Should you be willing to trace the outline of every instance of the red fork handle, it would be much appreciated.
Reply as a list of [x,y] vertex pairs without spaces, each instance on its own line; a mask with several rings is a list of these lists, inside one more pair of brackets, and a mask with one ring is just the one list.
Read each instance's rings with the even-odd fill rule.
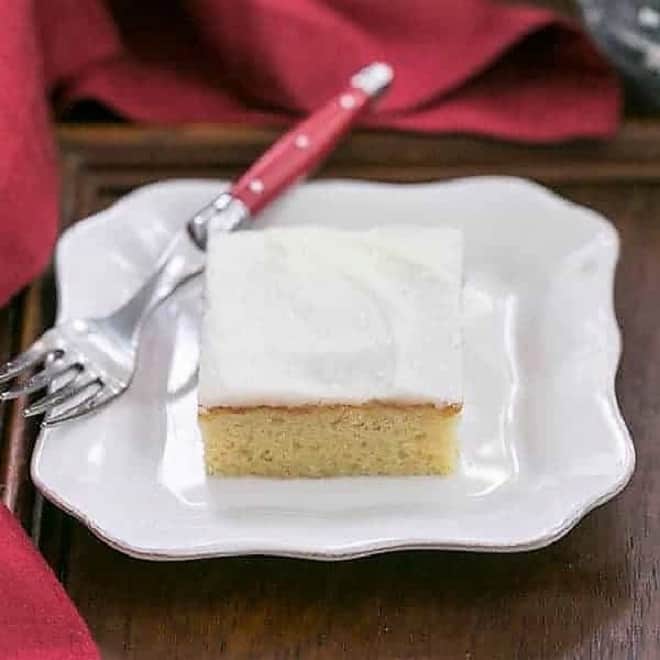
[[241,201],[252,216],[258,212],[296,180],[308,174],[332,149],[364,112],[372,99],[381,93],[391,83],[392,71],[387,64],[375,63],[364,68],[354,75],[349,86],[306,119],[284,135],[243,174],[233,185],[230,191],[232,197]]

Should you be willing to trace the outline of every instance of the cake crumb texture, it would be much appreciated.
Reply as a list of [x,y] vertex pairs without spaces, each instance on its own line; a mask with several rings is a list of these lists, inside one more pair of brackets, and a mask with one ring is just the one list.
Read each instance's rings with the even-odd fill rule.
[[199,419],[204,442],[206,468],[209,474],[229,476],[252,475],[275,477],[314,477],[360,475],[405,475],[448,474],[454,470],[457,457],[456,428],[460,406],[452,405],[442,408],[431,405],[409,405],[370,404],[361,406],[337,405],[286,407],[261,406],[244,408],[218,407],[200,410]]

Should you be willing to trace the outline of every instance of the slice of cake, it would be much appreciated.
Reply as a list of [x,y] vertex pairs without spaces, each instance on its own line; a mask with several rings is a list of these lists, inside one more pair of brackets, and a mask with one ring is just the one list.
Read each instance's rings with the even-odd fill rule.
[[452,472],[457,454],[455,427],[462,406],[460,308],[462,270],[462,236],[457,229],[393,226],[363,231],[345,231],[308,227],[213,233],[209,241],[199,387],[199,420],[204,441],[206,466],[209,474],[296,477],[371,474],[410,475]]

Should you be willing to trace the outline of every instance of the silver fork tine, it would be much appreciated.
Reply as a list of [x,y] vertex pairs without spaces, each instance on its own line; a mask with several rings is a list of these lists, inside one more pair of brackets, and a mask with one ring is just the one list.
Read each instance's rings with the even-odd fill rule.
[[4,383],[11,380],[30,368],[43,361],[47,356],[49,352],[41,345],[38,343],[33,345],[14,359],[0,366],[0,384]]
[[65,385],[39,399],[24,410],[24,416],[29,417],[43,413],[57,405],[61,405],[70,399],[82,393],[92,385],[97,384],[101,386],[99,379],[88,380],[82,384],[76,376]]
[[117,396],[106,388],[101,388],[100,390],[92,394],[79,403],[55,415],[48,416],[43,422],[43,426],[51,426],[64,421],[68,421],[84,415],[88,412],[105,404]]
[[81,368],[79,364],[72,364],[68,363],[64,364],[60,361],[56,360],[51,364],[47,365],[43,370],[33,375],[28,381],[21,385],[18,385],[0,394],[0,401],[13,399],[23,395],[32,393],[49,385],[55,378],[62,377],[68,372],[74,370],[78,373]]

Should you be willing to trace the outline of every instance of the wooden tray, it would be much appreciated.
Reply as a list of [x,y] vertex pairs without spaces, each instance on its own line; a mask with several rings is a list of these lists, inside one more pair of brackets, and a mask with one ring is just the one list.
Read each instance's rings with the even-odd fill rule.
[[[619,498],[592,513],[566,538],[544,550],[520,555],[483,555],[437,552],[408,552],[336,564],[265,558],[237,558],[173,564],[152,564],[130,559],[104,546],[78,524],[35,496],[29,483],[27,466],[36,429],[20,417],[21,402],[5,410],[0,423],[0,494],[29,530],[85,617],[105,657],[163,658],[270,657],[339,657],[556,658],[561,657],[652,658],[660,647],[660,600],[657,596],[660,558],[660,481],[657,476],[660,442],[660,123],[628,122],[618,139],[608,144],[581,143],[552,147],[514,146],[486,140],[370,133],[353,136],[333,157],[319,175],[402,181],[426,181],[478,174],[510,174],[534,178],[612,218],[622,236],[622,257],[616,283],[616,309],[624,332],[624,355],[618,379],[618,395],[638,448],[638,468],[632,483]],[[63,169],[62,226],[102,208],[135,187],[154,180],[177,177],[233,177],[276,137],[273,131],[225,127],[155,128],[144,129],[116,126],[62,127],[59,131]],[[0,360],[28,344],[54,316],[54,290],[47,275],[0,312]]]

